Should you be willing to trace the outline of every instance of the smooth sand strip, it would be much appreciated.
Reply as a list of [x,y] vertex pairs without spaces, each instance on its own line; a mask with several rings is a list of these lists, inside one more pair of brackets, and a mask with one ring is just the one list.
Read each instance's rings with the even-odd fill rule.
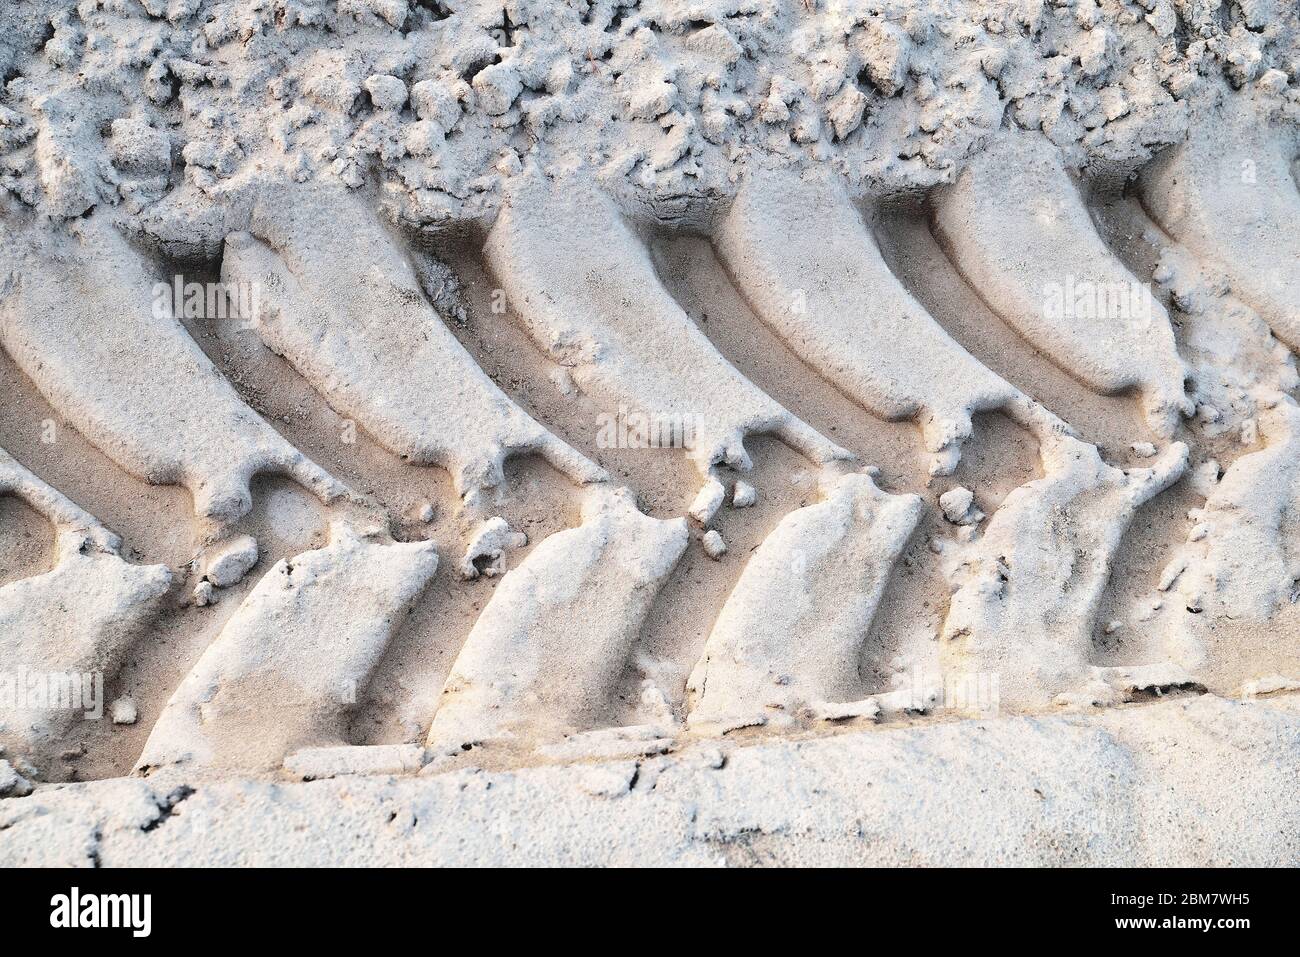
[[133,566],[118,556],[118,538],[60,493],[44,483],[0,449],[0,495],[16,495],[49,520],[56,529],[56,562],[49,572],[0,587],[0,683],[8,684],[0,712],[0,748],[7,759],[29,765],[38,777],[57,776],[58,760],[68,732],[81,720],[105,720],[104,683],[116,674],[126,654],[172,581],[166,566]]
[[1300,857],[1300,795],[1294,783],[1300,760],[1300,709],[1293,694],[1240,703],[1202,694],[1119,710],[942,722],[736,746],[708,742],[664,757],[494,771],[463,770],[427,777],[350,777],[308,784],[238,778],[216,780],[156,775],[42,789],[25,799],[0,801],[0,866],[444,866],[1116,866],[1120,867],[1293,866]]
[[939,325],[899,282],[885,262],[870,231],[838,181],[790,171],[752,173],[714,238],[720,257],[751,308],[797,354],[872,414],[888,420],[915,419],[921,428],[926,450],[932,455],[931,474],[950,474],[957,465],[962,442],[970,436],[972,413],[1001,408],[1036,434],[1064,426],[1044,409],[976,360]]
[[316,186],[256,207],[251,226],[267,243],[244,232],[227,237],[222,267],[225,280],[255,283],[259,294],[258,334],[272,350],[288,359],[340,414],[353,418],[390,451],[416,463],[441,465],[449,471],[462,497],[503,483],[503,461],[510,455],[537,452],[578,483],[604,479],[601,468],[536,422],[505,395],[477,365],[429,303],[406,254],[366,203],[340,187]]
[[1258,312],[1282,341],[1300,350],[1300,193],[1291,167],[1300,151],[1294,135],[1273,127],[1245,94],[1226,95],[1216,112],[1190,123],[1187,140],[1162,152],[1141,172],[1140,191],[1144,207],[1168,233],[1187,246],[1199,257],[1225,271],[1236,294]]
[[174,764],[267,772],[279,769],[286,756],[301,749],[344,745],[346,721],[388,644],[435,573],[439,558],[431,542],[388,544],[367,541],[341,523],[334,524],[329,545],[276,564],[255,587],[172,696],[147,741],[137,768],[148,769]]
[[505,575],[473,628],[448,676],[429,736],[429,746],[442,749],[499,739],[524,744],[590,728],[608,712],[617,682],[623,674],[643,622],[659,590],[688,545],[685,519],[659,520],[640,513],[629,490],[596,487],[587,492],[581,526],[554,534],[539,543],[523,562]]
[[996,135],[970,162],[954,184],[935,197],[934,221],[941,243],[963,276],[991,308],[1050,359],[1096,392],[1112,395],[1133,388],[1140,392],[1148,425],[1161,436],[1171,435],[1181,416],[1190,415],[1194,409],[1183,388],[1188,371],[1178,354],[1168,314],[1151,293],[1148,284],[1132,274],[1108,248],[1096,230],[1078,188],[1064,168],[1059,150],[1039,133],[1005,131]]
[[868,474],[851,474],[836,479],[821,502],[789,512],[754,552],[716,621],[689,684],[696,698],[688,720],[693,728],[711,726],[723,728],[793,719],[806,707],[818,713],[826,703],[849,702],[857,686],[862,647],[893,566],[923,511],[919,496],[887,494],[878,489]]
[[251,510],[250,480],[261,471],[290,475],[324,501],[346,494],[345,487],[293,447],[246,405],[172,315],[153,316],[155,279],[141,257],[111,225],[92,219],[78,225],[75,237],[53,240],[44,248],[28,248],[20,261],[12,263],[0,297],[0,343],[60,415],[113,460],[150,484],[181,484],[192,493],[196,515],[225,527]]
[[1064,436],[1042,447],[1045,476],[1013,490],[995,513],[982,537],[970,545],[953,571],[956,588],[942,632],[945,669],[959,675],[996,675],[1003,706],[1042,707],[1086,678],[1095,619],[1117,549],[1137,507],[1183,476],[1189,452],[1183,443],[1172,443],[1149,468],[1124,471],[1103,463],[1095,446]]
[[577,385],[612,407],[622,404],[665,423],[690,423],[694,434],[689,453],[702,474],[719,462],[744,470],[751,466],[743,438],[750,433],[773,433],[816,463],[853,457],[775,402],[733,367],[689,318],[660,282],[645,248],[609,200],[584,178],[552,183],[535,176],[518,184],[490,233],[484,252],[511,305],[540,346],[559,364],[569,368]]

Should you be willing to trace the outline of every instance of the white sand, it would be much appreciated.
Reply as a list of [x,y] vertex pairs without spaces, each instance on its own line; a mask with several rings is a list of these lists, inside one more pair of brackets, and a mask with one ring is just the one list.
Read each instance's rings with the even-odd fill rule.
[[[528,2],[39,0],[0,7],[0,447],[0,750],[0,862],[1166,864],[1295,863],[1295,704],[1300,683],[1300,488],[1296,475],[1300,109],[1300,22],[1285,4],[1176,0],[902,2]],[[100,680],[101,717],[51,705],[5,679],[76,673]],[[199,309],[157,297],[188,283],[222,292]],[[250,315],[214,314],[250,296]]]

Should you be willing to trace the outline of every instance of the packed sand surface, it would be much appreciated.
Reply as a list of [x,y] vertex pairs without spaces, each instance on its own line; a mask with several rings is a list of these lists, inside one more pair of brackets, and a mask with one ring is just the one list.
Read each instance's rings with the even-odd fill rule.
[[1297,864],[1300,811],[1300,376],[1300,15],[1286,0],[79,0],[0,5],[0,864]]

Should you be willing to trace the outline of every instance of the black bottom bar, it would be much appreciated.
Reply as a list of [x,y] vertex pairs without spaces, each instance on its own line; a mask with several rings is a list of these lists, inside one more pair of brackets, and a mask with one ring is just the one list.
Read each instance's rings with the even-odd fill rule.
[[650,925],[678,937],[697,920],[706,932],[726,926],[742,937],[764,932],[763,927],[820,925],[817,938],[836,927],[890,928],[926,945],[983,940],[1005,944],[1022,939],[1048,948],[1101,938],[1153,942],[1196,934],[1230,947],[1255,930],[1282,932],[1294,909],[1290,872],[1227,870],[892,871],[718,874],[698,873],[548,876],[542,884],[529,872],[459,873],[448,891],[448,875],[400,871],[29,871],[0,872],[4,942],[15,953],[28,938],[55,939],[73,934],[128,943],[288,943],[318,946],[356,935],[405,937],[413,943],[431,928],[455,923],[491,946],[502,920],[511,927],[568,925],[568,941],[601,936],[623,924],[627,933],[645,933]]

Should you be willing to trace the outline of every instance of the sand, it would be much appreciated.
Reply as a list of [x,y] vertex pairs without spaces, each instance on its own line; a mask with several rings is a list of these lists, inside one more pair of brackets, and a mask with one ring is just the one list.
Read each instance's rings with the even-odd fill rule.
[[1286,4],[1175,0],[537,3],[380,0],[44,0],[0,11],[0,863],[612,864],[1295,864],[1295,704],[1300,685],[1298,429],[1300,24]]

